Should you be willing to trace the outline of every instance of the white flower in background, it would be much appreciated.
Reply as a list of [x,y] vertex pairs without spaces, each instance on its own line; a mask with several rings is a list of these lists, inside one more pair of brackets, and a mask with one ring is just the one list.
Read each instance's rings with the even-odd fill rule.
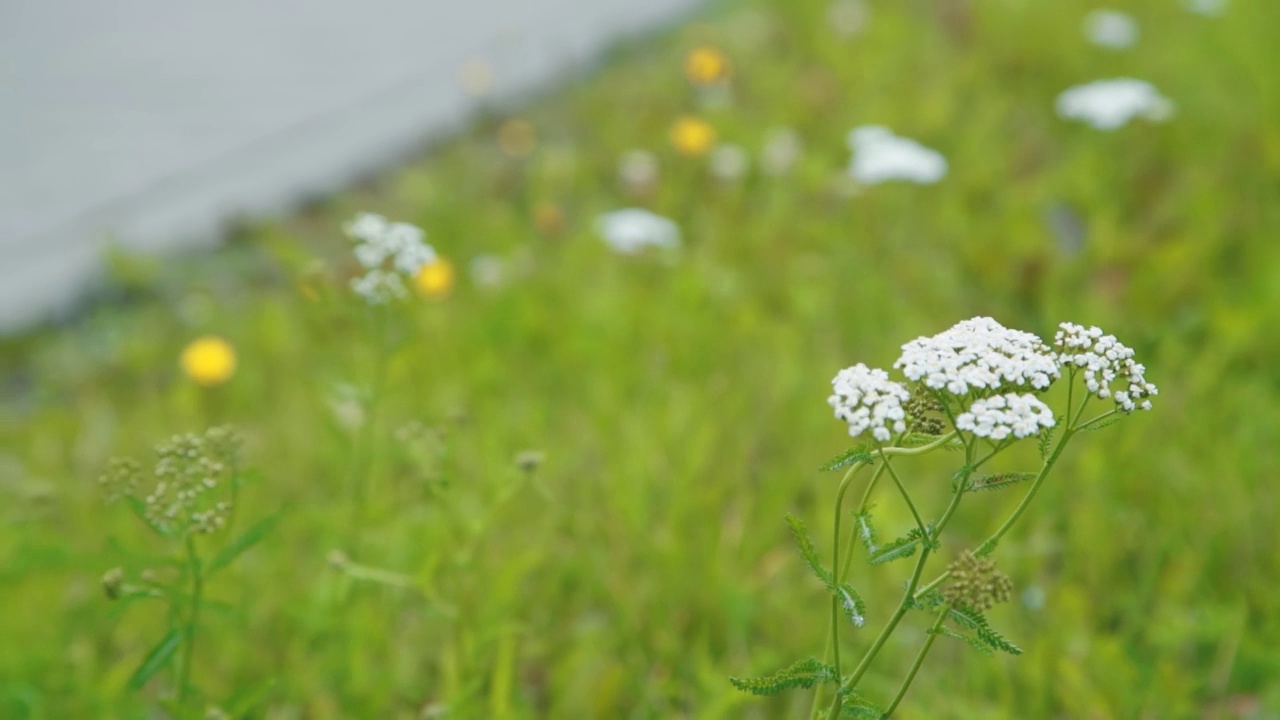
[[745,149],[735,144],[722,143],[716,146],[710,154],[709,159],[710,172],[717,179],[724,182],[733,182],[739,180],[747,173],[750,163],[750,158]]
[[646,210],[637,208],[629,208],[616,211],[602,215],[597,219],[597,230],[608,245],[616,251],[625,254],[635,254],[649,247],[674,247],[680,244],[680,229],[673,221]]
[[1033,395],[1010,393],[976,400],[966,412],[960,414],[956,419],[956,429],[970,432],[977,437],[1001,440],[1011,435],[1017,438],[1024,438],[1039,433],[1041,429],[1053,427],[1056,421],[1050,408]]
[[436,254],[433,248],[425,242],[425,234],[422,229],[406,223],[390,222],[379,214],[361,213],[343,228],[355,245],[353,252],[356,259],[366,271],[364,275],[351,279],[351,286],[354,292],[373,305],[408,297],[408,288],[401,275],[412,276],[423,266],[436,260]]
[[936,183],[946,175],[948,164],[941,154],[910,139],[897,136],[889,129],[881,126],[862,126],[851,131],[847,142],[854,153],[849,169],[849,174],[860,183],[875,184],[890,180],[901,180],[925,184]]
[[470,276],[474,284],[479,287],[494,288],[501,286],[505,281],[507,273],[506,262],[499,256],[488,254],[483,254],[475,257],[471,260],[469,267]]
[[760,166],[763,173],[772,176],[779,176],[787,174],[794,166],[800,157],[802,145],[800,136],[794,129],[783,127],[771,130],[767,135],[760,156]]
[[928,387],[945,391],[954,395],[964,395],[973,389],[991,390],[1006,386],[1027,386],[1040,390],[1047,388],[1060,374],[1057,356],[1034,334],[1006,328],[990,317],[976,317],[959,323],[946,331],[931,337],[920,337],[903,345],[902,354],[895,364],[910,380],[922,382]]
[[638,149],[625,152],[619,159],[618,168],[618,174],[619,180],[624,189],[633,192],[642,192],[651,188],[657,183],[659,175],[659,161],[653,153]]
[[865,30],[870,18],[870,8],[865,0],[836,0],[827,7],[826,15],[828,24],[836,34],[842,38],[851,38]]
[[891,433],[903,433],[906,429],[904,403],[910,398],[909,393],[901,384],[891,381],[886,371],[868,368],[864,363],[841,370],[832,381],[833,393],[827,400],[834,410],[836,418],[848,423],[850,436],[856,437],[870,430],[874,439],[884,443],[891,439]]
[[1128,77],[1096,81],[1068,89],[1058,96],[1056,104],[1057,114],[1065,119],[1081,120],[1100,130],[1113,130],[1123,126],[1136,117],[1141,117],[1154,121],[1164,121],[1173,114],[1173,103],[1163,96],[1148,82]]
[[1136,42],[1139,34],[1138,24],[1133,17],[1123,12],[1107,9],[1091,11],[1086,17],[1084,23],[1084,31],[1088,40],[1095,45],[1115,50],[1127,49]]
[[1222,15],[1225,11],[1229,0],[1185,0],[1185,5],[1188,11],[1207,17],[1216,17]]
[[1089,328],[1064,321],[1055,336],[1054,344],[1063,365],[1072,365],[1082,368],[1087,391],[1100,398],[1112,398],[1121,411],[1131,412],[1137,409],[1148,410],[1152,407],[1149,398],[1158,394],[1158,388],[1145,379],[1145,366],[1134,361],[1134,351],[1095,326]]

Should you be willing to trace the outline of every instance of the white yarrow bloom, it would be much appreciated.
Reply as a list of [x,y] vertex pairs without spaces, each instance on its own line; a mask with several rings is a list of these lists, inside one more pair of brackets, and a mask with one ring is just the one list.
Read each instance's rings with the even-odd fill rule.
[[1126,13],[1108,9],[1101,9],[1090,12],[1086,17],[1084,23],[1084,32],[1090,42],[1099,46],[1115,50],[1127,49],[1135,43],[1139,34],[1138,24],[1134,18]]
[[976,400],[966,412],[956,417],[956,429],[967,431],[978,437],[1000,440],[1010,437],[1023,438],[1038,434],[1042,429],[1054,427],[1056,421],[1050,408],[1032,394],[1020,394],[1010,393]]
[[425,242],[425,234],[422,229],[407,223],[390,222],[382,216],[370,213],[361,213],[344,227],[344,231],[355,244],[353,255],[366,271],[364,275],[351,279],[351,286],[354,292],[371,304],[380,304],[408,297],[408,290],[402,276],[413,276],[425,265],[435,261],[436,254],[433,248]]
[[1134,360],[1134,350],[1120,343],[1113,335],[1104,334],[1096,325],[1090,328],[1064,321],[1053,339],[1062,364],[1082,368],[1086,388],[1089,393],[1103,399],[1112,398],[1121,411],[1130,412],[1139,409],[1148,410],[1152,407],[1149,398],[1158,394],[1158,388],[1145,379],[1145,366]]
[[675,222],[644,209],[630,208],[615,211],[600,216],[597,221],[597,230],[608,245],[616,251],[625,254],[635,254],[649,247],[674,247],[679,245],[681,237],[679,228]]
[[710,173],[718,180],[725,182],[734,182],[742,178],[748,171],[750,164],[750,158],[745,149],[739,145],[724,143],[716,146],[711,152],[709,158]]
[[849,175],[862,184],[876,184],[891,180],[900,180],[924,184],[936,183],[944,177],[948,168],[947,162],[941,154],[910,139],[898,136],[887,128],[880,126],[862,126],[850,131],[847,142],[854,154],[849,167]]
[[835,412],[835,417],[848,423],[850,436],[855,437],[869,431],[874,439],[881,442],[889,442],[893,433],[901,433],[906,431],[906,417],[903,405],[910,397],[905,387],[890,380],[887,371],[869,368],[863,363],[841,370],[832,381],[833,393],[827,400]]
[[1035,334],[1006,328],[990,317],[976,317],[962,322],[935,336],[918,338],[903,345],[902,354],[895,364],[909,380],[921,382],[928,387],[960,396],[975,390],[992,390],[1008,386],[1029,386],[1037,391],[1047,388],[1060,374],[1058,358]]
[[1137,116],[1154,121],[1167,120],[1173,114],[1173,103],[1148,82],[1131,78],[1118,78],[1096,81],[1068,89],[1057,96],[1056,107],[1058,115],[1065,119],[1081,120],[1100,130],[1110,131],[1121,127]]
[[1188,11],[1207,17],[1216,17],[1222,15],[1225,11],[1229,0],[1186,0],[1185,4]]

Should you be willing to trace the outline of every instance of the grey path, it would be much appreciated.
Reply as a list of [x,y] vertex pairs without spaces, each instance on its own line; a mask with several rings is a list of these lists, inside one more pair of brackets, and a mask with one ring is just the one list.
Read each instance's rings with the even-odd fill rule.
[[458,84],[461,67],[476,58],[493,66],[497,96],[523,94],[588,61],[619,35],[643,32],[690,10],[698,0],[467,0],[0,0],[0,332],[9,332],[67,308],[92,273],[108,241],[144,251],[214,240],[220,222],[232,214],[277,212],[307,194],[334,189],[410,147],[463,121],[475,103]]

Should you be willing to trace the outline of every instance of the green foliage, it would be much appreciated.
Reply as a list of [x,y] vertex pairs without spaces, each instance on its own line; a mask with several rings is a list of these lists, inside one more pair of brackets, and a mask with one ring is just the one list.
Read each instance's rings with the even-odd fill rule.
[[276,525],[280,517],[280,513],[274,513],[265,517],[256,523],[221,550],[208,564],[206,572],[210,574],[228,565],[267,536]]
[[819,469],[823,471],[834,471],[843,469],[856,463],[871,463],[873,459],[866,445],[862,444],[843,452],[822,465]]
[[853,520],[857,529],[858,539],[864,547],[869,555],[874,553],[879,549],[877,544],[878,540],[872,521],[870,510],[864,509],[855,512],[853,515]]
[[130,677],[128,684],[129,690],[140,690],[152,676],[169,665],[185,639],[185,630],[175,627],[169,630],[152,648],[146,655]]
[[1023,651],[990,627],[984,614],[960,607],[952,607],[949,611],[949,618],[964,628],[974,632],[978,641],[993,650],[1015,655],[1021,655]]
[[[922,533],[919,527],[911,529],[904,535],[880,547],[873,552],[869,552],[869,562],[873,565],[878,565],[913,556],[920,546],[927,546],[932,550],[938,547],[936,541]],[[925,528],[932,533],[932,523]]]
[[819,684],[833,683],[837,681],[834,667],[811,657],[800,660],[788,667],[769,676],[753,678],[729,678],[732,685],[739,690],[756,695],[773,695],[788,689],[807,689]]
[[834,596],[840,601],[841,607],[847,619],[856,626],[860,627],[864,624],[866,610],[864,601],[851,584],[844,582],[837,582],[833,575],[822,565],[815,549],[802,521],[791,515],[787,515],[786,519],[792,535],[801,555],[813,573]]
[[1042,460],[1047,460],[1052,451],[1054,438],[1058,427],[1066,421],[1066,416],[1061,414],[1056,417],[1054,426],[1044,429],[1037,437],[1038,452]]
[[883,708],[856,693],[849,692],[842,695],[841,702],[841,712],[840,717],[855,720],[881,720],[886,713]]
[[1078,429],[1080,431],[1093,431],[1102,429],[1119,422],[1125,419],[1126,415],[1118,412],[1117,414],[1098,418],[1081,425]]
[[996,490],[1005,489],[1021,483],[1034,479],[1038,473],[1030,472],[1005,472],[987,475],[974,479],[970,479],[968,483],[968,489],[975,490]]
[[960,640],[972,647],[989,656],[994,654],[993,648],[983,641],[976,637],[963,633],[958,632],[943,626],[934,631],[937,634],[955,638]]

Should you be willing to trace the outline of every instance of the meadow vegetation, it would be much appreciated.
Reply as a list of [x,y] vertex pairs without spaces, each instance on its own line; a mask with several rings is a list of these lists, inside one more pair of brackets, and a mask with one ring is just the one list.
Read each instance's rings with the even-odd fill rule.
[[[825,528],[839,477],[817,467],[853,443],[825,403],[836,371],[860,361],[888,368],[903,341],[981,314],[1050,339],[1060,320],[1100,325],[1134,347],[1161,392],[1155,407],[1068,451],[998,555],[1014,594],[989,617],[1025,654],[982,658],[958,643],[938,643],[896,718],[1268,718],[1280,716],[1280,488],[1280,90],[1279,6],[1269,0],[1234,0],[1218,18],[1187,12],[1177,0],[1117,1],[1142,27],[1137,43],[1123,52],[1088,45],[1080,29],[1091,3],[930,0],[873,3],[860,29],[847,2],[742,0],[615,53],[603,66],[518,109],[482,105],[475,126],[408,162],[284,218],[248,222],[216,253],[162,259],[117,255],[108,286],[75,320],[3,340],[0,442],[0,718],[148,718],[167,697],[262,718],[805,718],[808,695],[756,699],[733,688],[729,675],[766,673],[822,649],[830,607],[791,543],[785,515]],[[266,518],[271,529],[205,583],[196,649],[130,689],[132,676],[175,621],[166,601],[110,601],[102,585],[162,575],[182,585],[182,543],[166,543],[97,485],[112,457],[135,457],[149,470],[156,444],[229,423],[240,432],[242,474],[231,534],[196,537],[203,558]],[[406,303],[370,307],[350,292],[358,268],[342,226],[361,210],[416,224],[449,265]],[[949,171],[937,184],[858,185],[847,176],[849,129],[883,124],[942,153]],[[1054,115],[1057,93],[1097,78],[1145,78],[1176,105],[1172,117],[1104,132]],[[596,217],[632,205],[676,221],[680,246],[620,255],[598,238]],[[861,651],[902,594],[903,568],[860,564],[849,575],[870,608],[867,631],[843,630],[847,646]],[[1012,493],[960,508],[947,530],[946,557],[979,543],[1019,500]],[[861,687],[891,697],[925,634],[920,618],[887,645]],[[678,118],[697,118],[752,159],[741,175],[711,171],[705,151],[670,132]],[[178,363],[185,346],[201,336],[224,337],[236,356],[226,381],[200,385]],[[945,505],[952,465],[925,457],[913,467],[911,494],[931,509]],[[793,167],[763,173],[757,158],[778,127],[801,139]],[[653,154],[659,174],[645,183],[618,181],[619,159],[636,148]],[[905,507],[885,501],[876,518],[888,538],[915,525]],[[685,66],[689,51],[717,47],[730,64],[718,72]],[[710,86],[690,82],[685,71],[716,75]],[[193,687],[174,688],[178,664]]]

